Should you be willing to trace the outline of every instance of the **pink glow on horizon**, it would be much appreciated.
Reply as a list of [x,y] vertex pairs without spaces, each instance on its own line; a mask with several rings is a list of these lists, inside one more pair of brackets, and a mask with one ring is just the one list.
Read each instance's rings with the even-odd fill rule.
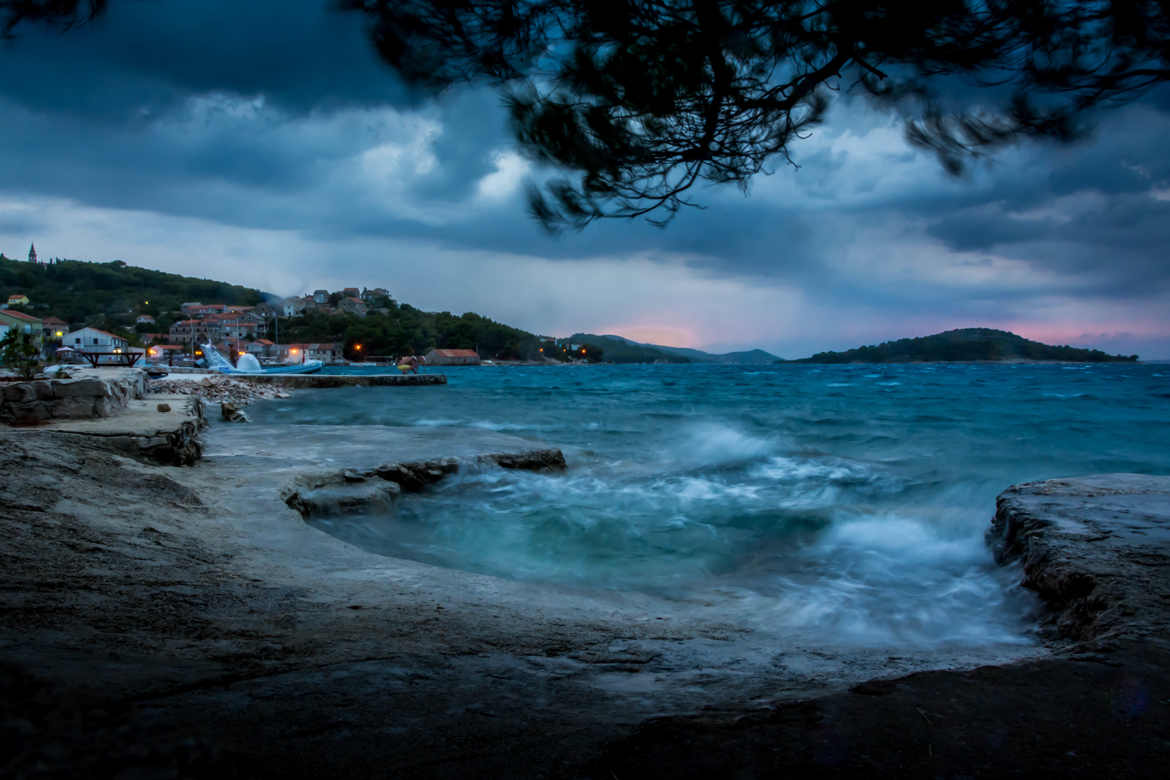
[[663,346],[692,348],[697,340],[696,335],[691,329],[663,324],[634,324],[629,325],[610,325],[604,326],[594,331],[598,335],[618,335],[634,341],[655,344]]

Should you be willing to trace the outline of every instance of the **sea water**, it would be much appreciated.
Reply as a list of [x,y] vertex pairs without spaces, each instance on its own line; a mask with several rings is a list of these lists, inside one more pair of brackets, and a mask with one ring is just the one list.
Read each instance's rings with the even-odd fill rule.
[[826,366],[781,364],[773,366],[680,365],[444,368],[450,382],[445,387],[336,389],[299,392],[289,400],[261,403],[248,410],[257,425],[298,425],[309,440],[315,425],[499,430],[564,449],[568,473],[549,475],[491,469],[464,471],[419,494],[402,496],[393,512],[311,521],[332,534],[375,553],[563,587],[647,592],[685,604],[718,605],[734,623],[815,643],[925,647],[1028,644],[1035,601],[1018,587],[1019,571],[996,566],[984,540],[998,493],[1018,482],[1105,472],[1170,473],[1170,364],[919,364]]

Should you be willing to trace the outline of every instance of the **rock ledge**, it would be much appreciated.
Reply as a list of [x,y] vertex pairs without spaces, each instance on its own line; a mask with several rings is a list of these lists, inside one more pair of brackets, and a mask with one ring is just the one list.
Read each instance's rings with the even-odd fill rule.
[[988,540],[1000,564],[1020,560],[1024,574],[1023,585],[1037,592],[1050,609],[1044,625],[1055,638],[1094,643],[1134,639],[1160,639],[1170,636],[1170,500],[1170,477],[1129,474],[1109,474],[1072,479],[1059,479],[1015,485],[1000,495]]

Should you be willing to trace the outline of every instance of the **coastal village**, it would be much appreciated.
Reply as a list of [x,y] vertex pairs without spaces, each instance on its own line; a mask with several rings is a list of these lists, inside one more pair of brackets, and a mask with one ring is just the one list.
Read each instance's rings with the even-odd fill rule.
[[[393,361],[397,355],[363,355],[361,343],[280,341],[281,321],[313,314],[326,316],[345,315],[363,319],[372,313],[387,314],[395,304],[386,288],[347,287],[337,291],[318,289],[304,295],[263,301],[253,305],[235,305],[219,302],[190,301],[181,303],[176,311],[168,312],[169,327],[155,330],[162,317],[135,310],[134,329],[119,333],[87,323],[69,322],[53,313],[34,313],[37,303],[24,292],[10,292],[0,303],[0,339],[11,329],[31,335],[42,359],[78,363],[85,357],[132,364],[138,359],[173,366],[193,365],[201,358],[203,345],[210,344],[234,362],[242,354],[254,355],[262,364],[289,364],[320,361],[327,365],[341,365],[353,362]],[[470,349],[432,347],[417,357],[429,365],[478,365],[481,361],[478,351]],[[55,260],[39,260],[35,244],[30,246],[27,263],[39,266],[51,266]],[[146,309],[150,300],[144,300],[141,308]]]

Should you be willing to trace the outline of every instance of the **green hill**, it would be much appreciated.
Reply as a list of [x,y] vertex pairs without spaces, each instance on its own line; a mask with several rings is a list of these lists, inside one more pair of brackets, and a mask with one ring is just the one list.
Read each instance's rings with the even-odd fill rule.
[[137,315],[148,314],[159,320],[160,330],[169,325],[168,312],[178,312],[181,303],[194,301],[223,303],[231,305],[254,305],[264,299],[264,294],[255,289],[131,266],[119,261],[100,263],[66,260],[47,265],[39,265],[0,257],[0,295],[4,301],[10,294],[23,293],[29,297],[30,304],[21,308],[35,316],[56,316],[74,325],[88,324],[109,327],[132,326]]
[[[44,266],[0,257],[0,301],[17,292],[27,295],[31,304],[19,308],[35,316],[57,316],[75,327],[90,325],[121,332],[132,339],[136,316],[149,313],[157,322],[142,329],[165,332],[174,321],[182,318],[179,308],[183,302],[222,303],[232,305],[253,305],[273,297],[256,289],[131,266],[119,261],[100,263],[67,260]],[[352,315],[308,312],[302,317],[279,320],[280,342],[342,342],[349,357],[356,357],[350,346],[362,343],[361,354],[382,356],[424,352],[433,347],[477,349],[484,358],[523,359],[539,357],[537,336],[473,313],[427,312],[387,299],[383,308],[362,318]]]
[[840,352],[824,352],[793,362],[816,363],[852,363],[856,362],[879,363],[921,362],[1012,361],[1059,361],[1082,362],[1136,361],[1138,356],[1110,355],[1100,350],[1048,345],[1006,331],[984,328],[967,328],[948,331],[924,337],[902,339]]
[[602,348],[605,362],[622,363],[686,363],[695,362],[690,357],[659,347],[637,343],[619,336],[578,333],[568,338],[569,342],[589,345]]

